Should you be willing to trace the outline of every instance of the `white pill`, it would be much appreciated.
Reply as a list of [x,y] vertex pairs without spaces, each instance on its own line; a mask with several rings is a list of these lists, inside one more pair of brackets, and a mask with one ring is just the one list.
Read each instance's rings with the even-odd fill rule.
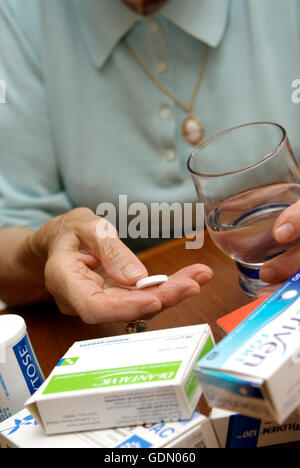
[[153,276],[147,277],[140,280],[136,283],[136,289],[140,289],[147,288],[149,287],[158,285],[164,282],[168,281],[168,276],[164,275],[155,275]]

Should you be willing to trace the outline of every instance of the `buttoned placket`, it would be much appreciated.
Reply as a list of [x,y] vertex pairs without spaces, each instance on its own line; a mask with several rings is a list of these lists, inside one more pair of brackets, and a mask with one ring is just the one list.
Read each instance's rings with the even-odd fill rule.
[[[148,22],[148,26],[150,33],[151,49],[153,56],[154,73],[160,82],[168,89],[173,91],[173,82],[171,58],[169,54],[166,38],[166,34],[164,30],[164,25],[157,19],[151,18]],[[160,134],[162,149],[162,157],[169,163],[175,164],[177,159],[175,139],[176,131],[176,118],[175,103],[167,96],[160,93],[161,98],[160,101],[158,115],[159,120]]]
[[[152,128],[156,128],[152,135],[154,143],[158,150],[153,152],[153,159],[158,162],[154,166],[153,176],[159,185],[167,186],[181,183],[183,179],[182,171],[182,167],[179,156],[176,151],[176,139],[177,135],[176,126],[177,118],[176,105],[173,100],[158,87],[148,75],[138,61],[132,55],[129,49],[128,53],[134,65],[137,69],[137,74],[144,77],[150,94],[146,97],[145,106],[150,97],[149,106],[152,113],[144,117],[152,119]],[[136,56],[165,88],[176,94],[174,87],[176,81],[174,75],[174,66],[171,53],[168,47],[167,36],[167,26],[161,18],[147,18],[135,26],[129,36],[127,36],[126,41]]]

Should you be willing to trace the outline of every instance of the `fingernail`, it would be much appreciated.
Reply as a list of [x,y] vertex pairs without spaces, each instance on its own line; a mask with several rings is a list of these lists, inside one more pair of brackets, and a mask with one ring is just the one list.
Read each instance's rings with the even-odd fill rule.
[[145,275],[145,270],[137,264],[132,262],[132,263],[127,264],[122,270],[122,272],[126,279],[131,281],[133,280],[140,279],[140,277]]
[[276,240],[279,242],[287,242],[293,237],[295,233],[295,229],[293,225],[294,224],[288,223],[285,224],[276,229],[275,234]]
[[156,301],[155,301],[150,304],[149,304],[143,308],[141,312],[142,314],[146,314],[150,313],[157,312],[161,309],[161,303]]
[[262,270],[261,269],[260,276],[261,280],[266,283],[271,283],[275,280],[277,276],[275,271],[271,268],[269,267]]

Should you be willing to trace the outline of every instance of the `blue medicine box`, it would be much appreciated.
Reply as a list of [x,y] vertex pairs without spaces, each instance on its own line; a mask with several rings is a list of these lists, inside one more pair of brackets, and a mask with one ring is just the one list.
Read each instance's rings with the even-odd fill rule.
[[280,424],[286,420],[300,404],[300,270],[292,277],[258,308],[240,325],[201,360],[197,362],[195,371],[209,404],[213,407],[224,409],[262,420],[274,420]]

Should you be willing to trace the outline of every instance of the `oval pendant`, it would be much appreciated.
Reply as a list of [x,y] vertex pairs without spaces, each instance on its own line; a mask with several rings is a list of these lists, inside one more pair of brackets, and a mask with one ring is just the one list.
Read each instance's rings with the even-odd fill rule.
[[184,120],[182,124],[182,134],[184,141],[193,146],[200,144],[203,139],[205,135],[204,125],[203,124],[197,116],[190,114],[189,114]]

